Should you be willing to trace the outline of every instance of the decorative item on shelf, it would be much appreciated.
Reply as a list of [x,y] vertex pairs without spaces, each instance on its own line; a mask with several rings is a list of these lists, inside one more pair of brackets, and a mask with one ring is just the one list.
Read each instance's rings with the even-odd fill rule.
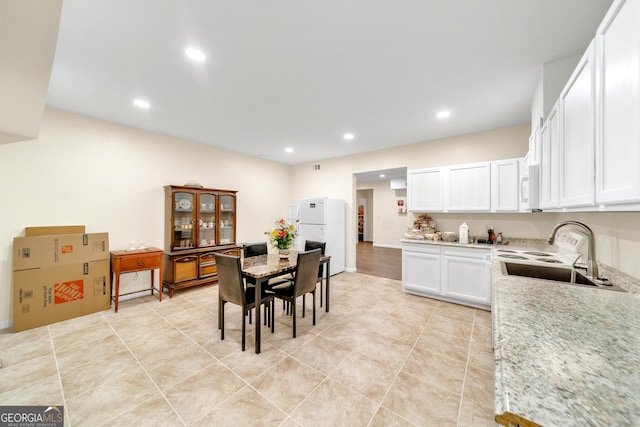
[[199,181],[195,180],[189,180],[183,185],[186,187],[190,187],[203,188],[202,184]]
[[436,228],[435,223],[431,217],[429,215],[425,214],[420,214],[414,221],[414,228],[419,229],[434,229]]
[[297,231],[295,226],[283,219],[280,219],[274,222],[274,228],[270,231],[264,233],[269,235],[269,241],[273,247],[277,249],[281,259],[285,259],[289,257],[289,251],[297,234]]
[[404,199],[398,199],[397,201],[398,213],[401,214],[406,214],[407,212],[407,207]]

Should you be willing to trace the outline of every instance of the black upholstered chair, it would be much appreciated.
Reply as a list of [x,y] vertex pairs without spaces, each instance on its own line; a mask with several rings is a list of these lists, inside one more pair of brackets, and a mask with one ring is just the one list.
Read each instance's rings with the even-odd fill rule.
[[246,331],[246,324],[245,320],[246,314],[256,306],[256,303],[265,305],[265,317],[270,313],[270,320],[271,332],[274,333],[274,312],[273,307],[274,293],[266,289],[262,290],[261,301],[255,301],[255,288],[245,288],[242,276],[240,257],[215,253],[215,260],[217,265],[218,281],[219,305],[221,340],[224,340],[224,306],[228,302],[241,306],[243,311],[242,320],[242,350],[245,351]]
[[256,243],[249,243],[243,245],[243,254],[245,258],[260,255],[264,255],[268,253],[267,244],[266,242],[260,242]]
[[[275,297],[287,302],[291,305],[293,322],[293,338],[296,338],[296,301],[298,297],[311,293],[313,297],[313,326],[316,322],[315,301],[315,294],[320,257],[321,253],[320,249],[316,249],[311,251],[298,253],[294,280],[287,283],[274,286],[270,289],[275,293]],[[303,308],[303,318],[305,313]]]

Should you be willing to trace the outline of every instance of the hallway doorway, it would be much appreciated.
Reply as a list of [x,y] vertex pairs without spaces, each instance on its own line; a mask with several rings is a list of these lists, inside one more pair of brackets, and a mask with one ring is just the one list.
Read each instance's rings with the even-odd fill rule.
[[373,246],[373,242],[358,242],[356,250],[356,269],[358,273],[366,274],[374,276],[387,278],[395,280],[402,280],[402,260],[401,249],[390,248]]

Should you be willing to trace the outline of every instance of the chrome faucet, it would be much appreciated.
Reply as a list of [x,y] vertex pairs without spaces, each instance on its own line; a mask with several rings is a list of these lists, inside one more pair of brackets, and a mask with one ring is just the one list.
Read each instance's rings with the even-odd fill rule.
[[595,239],[593,231],[585,224],[575,221],[563,221],[563,222],[556,224],[552,230],[547,240],[547,244],[553,245],[557,231],[563,226],[570,225],[578,226],[587,232],[589,242],[587,266],[587,276],[596,279],[598,278],[598,269],[595,252]]

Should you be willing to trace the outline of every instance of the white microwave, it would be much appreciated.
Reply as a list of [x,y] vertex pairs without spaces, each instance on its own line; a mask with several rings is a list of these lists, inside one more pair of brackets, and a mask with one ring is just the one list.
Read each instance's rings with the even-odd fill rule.
[[523,167],[523,172],[520,178],[520,211],[540,211],[540,179],[539,172],[540,170],[539,165],[528,165],[525,159]]

